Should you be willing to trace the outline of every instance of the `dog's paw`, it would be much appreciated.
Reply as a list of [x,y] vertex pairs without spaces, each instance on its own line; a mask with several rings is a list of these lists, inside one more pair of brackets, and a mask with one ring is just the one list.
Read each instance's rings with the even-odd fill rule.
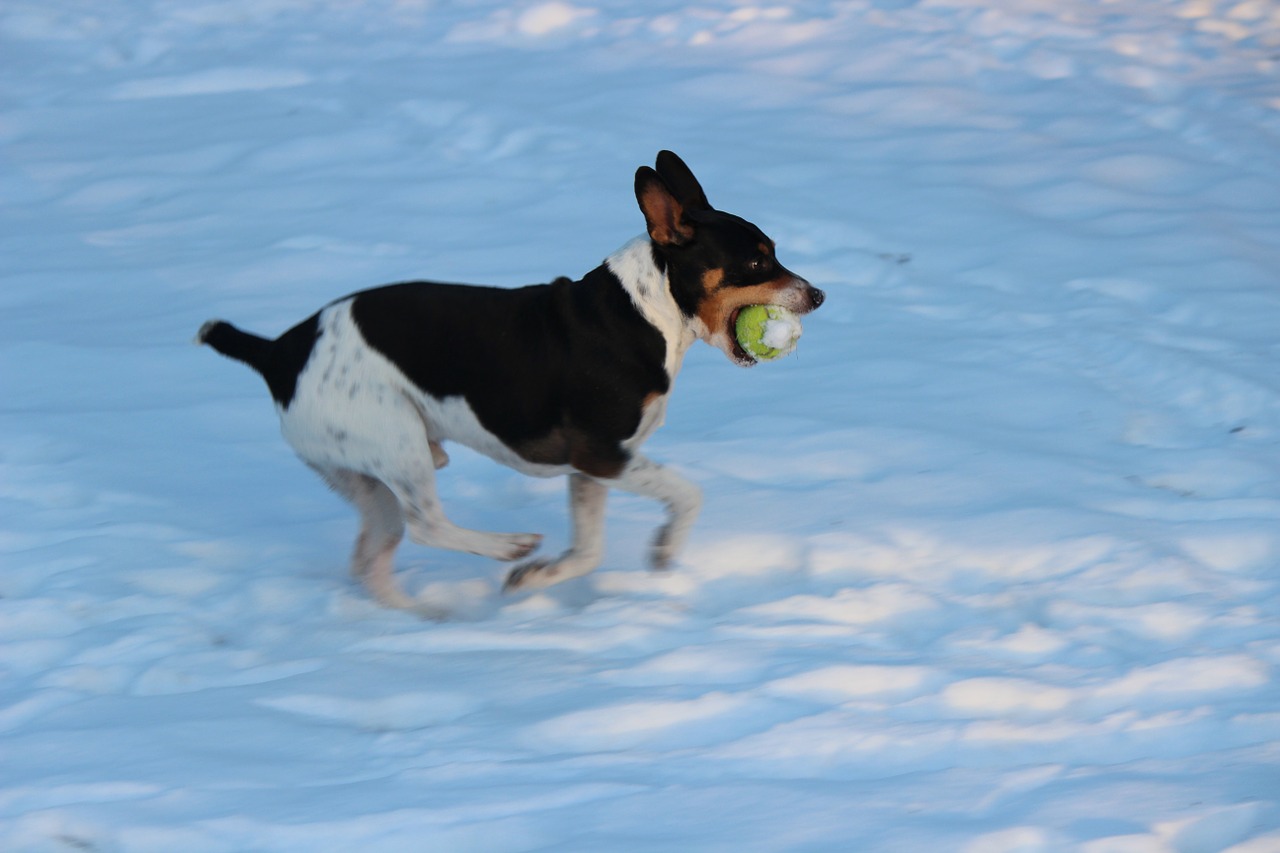
[[524,563],[514,568],[509,572],[503,585],[503,592],[511,592],[541,588],[555,583],[554,563],[547,559],[539,559]]
[[498,560],[506,562],[523,559],[536,550],[541,544],[543,537],[539,534],[508,534],[502,536],[503,546],[495,556]]
[[427,621],[438,622],[442,622],[449,621],[452,616],[452,611],[445,607],[427,602],[416,602],[408,608],[410,612]]
[[675,560],[678,549],[673,541],[672,526],[668,524],[659,529],[652,543],[649,555],[650,568],[654,571],[666,571],[670,570]]
[[511,534],[473,531],[460,528],[452,528],[444,535],[430,535],[414,536],[414,540],[430,546],[462,551],[505,562],[518,560],[526,557],[539,547],[543,537],[538,534]]
[[504,592],[540,589],[588,574],[598,567],[600,560],[599,555],[592,553],[584,553],[570,549],[556,559],[536,559],[519,565],[508,574],[503,588]]

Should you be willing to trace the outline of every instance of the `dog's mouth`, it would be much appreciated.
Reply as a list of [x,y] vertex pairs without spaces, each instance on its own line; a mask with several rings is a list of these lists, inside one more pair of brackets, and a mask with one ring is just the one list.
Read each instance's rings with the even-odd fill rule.
[[750,367],[758,364],[757,360],[741,346],[737,339],[737,322],[740,314],[745,306],[740,306],[732,311],[728,318],[726,333],[731,345],[731,356],[736,364],[745,367]]

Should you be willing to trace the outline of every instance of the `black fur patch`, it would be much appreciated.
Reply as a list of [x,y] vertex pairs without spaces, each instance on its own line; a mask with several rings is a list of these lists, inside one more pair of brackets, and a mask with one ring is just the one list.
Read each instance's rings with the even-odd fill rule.
[[309,359],[319,335],[319,314],[310,317],[295,326],[273,341],[242,330],[225,321],[209,321],[200,331],[197,341],[208,345],[220,353],[249,365],[263,377],[275,401],[284,409],[288,408],[296,392],[297,379]]
[[381,287],[355,294],[351,315],[367,343],[398,366],[420,389],[438,398],[463,397],[483,426],[528,461],[556,465],[570,464],[597,476],[615,476],[629,459],[621,444],[637,432],[647,398],[668,392],[671,383],[665,369],[666,343],[659,331],[644,319],[614,274],[602,265],[576,282],[563,277],[549,284],[510,289],[416,282]]
[[284,333],[275,341],[270,362],[262,372],[274,399],[284,409],[288,408],[294,396],[298,377],[308,361],[320,335],[318,314],[308,318]]

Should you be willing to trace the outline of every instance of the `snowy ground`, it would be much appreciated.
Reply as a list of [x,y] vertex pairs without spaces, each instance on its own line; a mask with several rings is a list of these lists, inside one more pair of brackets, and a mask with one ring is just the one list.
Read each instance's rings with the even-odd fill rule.
[[[1280,338],[1280,10],[1265,0],[832,0],[769,7],[719,0],[597,3],[394,0],[4,0],[0,27],[0,850],[117,853],[284,851],[899,851],[1188,853],[1280,851]],[[759,222],[778,241],[782,260],[829,293],[791,359],[742,372],[705,346],[692,353],[652,452],[703,484],[708,506],[683,565],[661,577],[642,567],[658,508],[623,496],[611,500],[608,570],[531,598],[502,598],[500,565],[406,546],[399,562],[408,587],[453,602],[458,618],[438,625],[374,607],[344,573],[355,517],[288,453],[259,379],[188,341],[211,315],[275,334],[336,295],[409,277],[518,284],[584,272],[643,227],[631,193],[632,172],[665,146],[687,158],[716,204]],[[451,515],[468,527],[543,530],[554,554],[566,541],[563,483],[527,480],[462,451],[441,481]]]

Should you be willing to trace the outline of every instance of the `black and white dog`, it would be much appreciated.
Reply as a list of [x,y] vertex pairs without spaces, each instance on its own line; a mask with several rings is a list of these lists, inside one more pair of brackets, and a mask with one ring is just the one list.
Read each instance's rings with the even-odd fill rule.
[[540,588],[591,572],[602,560],[606,491],[615,487],[664,502],[669,516],[652,546],[652,566],[666,568],[683,545],[702,503],[698,487],[639,453],[639,447],[663,422],[669,393],[687,350],[696,339],[707,341],[743,367],[756,363],[735,341],[735,315],[748,304],[774,304],[804,314],[822,305],[824,294],[777,262],[773,241],[751,222],[712,208],[694,175],[677,155],[663,150],[654,168],[638,168],[634,189],[649,232],[627,244],[582,278],[514,289],[419,282],[395,284],[356,293],[332,303],[272,341],[244,332],[221,320],[203,325],[196,340],[249,365],[264,377],[276,404],[284,437],[302,459],[358,508],[363,520],[351,568],[380,603],[440,618],[445,613],[405,596],[393,580],[393,556],[407,525],[411,539],[420,544],[469,552],[507,561],[525,558],[541,543],[540,535],[479,532],[456,526],[447,519],[436,494],[435,471],[449,462],[442,443],[455,440],[527,475],[569,475],[573,545],[559,558],[529,561],[510,571],[505,585],[510,591]]

